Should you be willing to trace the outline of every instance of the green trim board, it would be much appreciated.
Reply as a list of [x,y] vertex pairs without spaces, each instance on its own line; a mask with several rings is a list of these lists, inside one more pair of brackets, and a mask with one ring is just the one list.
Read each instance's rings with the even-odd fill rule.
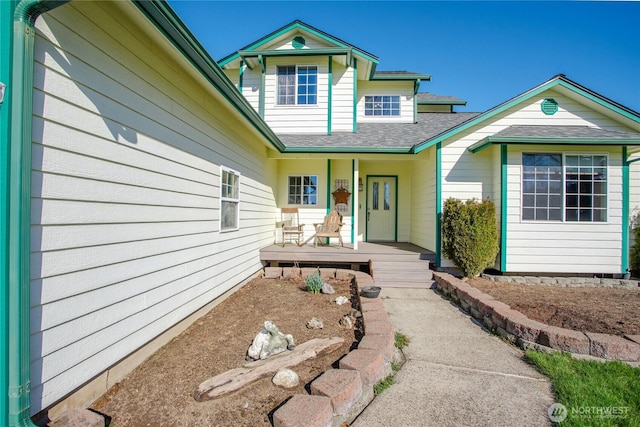
[[436,197],[435,206],[436,210],[435,227],[435,235],[436,239],[435,250],[435,263],[437,268],[441,267],[442,253],[442,226],[441,222],[442,214],[442,146],[441,142],[437,142],[436,147],[436,169],[435,173],[436,191]]
[[621,273],[625,273],[630,268],[629,263],[629,257],[630,253],[629,242],[630,216],[629,208],[630,200],[630,173],[628,157],[628,150],[626,146],[622,146],[622,223],[621,266]]
[[500,210],[500,271],[507,271],[507,243],[508,231],[507,233],[508,225],[507,219],[508,205],[507,207],[508,199],[508,144],[500,144],[500,158],[501,168],[500,172],[501,176],[501,190],[500,199],[501,203]]
[[558,146],[563,145],[567,146],[576,145],[619,146],[640,146],[640,138],[629,138],[619,139],[613,138],[609,139],[593,138],[541,137],[508,137],[490,136],[483,139],[472,145],[466,149],[472,153],[476,153],[494,144],[533,145],[554,145]]
[[412,154],[409,148],[370,147],[365,148],[357,147],[292,147],[288,147],[280,151],[282,153],[291,154],[298,153],[296,154],[307,153],[343,153],[364,154],[368,153],[389,154]]
[[226,76],[222,70],[197,40],[166,2],[157,0],[148,1],[138,0],[131,0],[134,4],[168,40],[200,73],[226,100],[259,131],[274,148],[280,151],[284,146],[272,129],[267,125],[253,108]]
[[[260,56],[261,70],[261,83],[259,95],[259,114],[260,118],[264,120],[265,112],[265,96],[266,74],[266,58],[262,59]],[[280,151],[283,151],[286,147],[283,145]]]
[[332,134],[332,119],[333,87],[333,57],[330,55],[328,58],[328,96],[327,119],[327,134],[330,135]]
[[242,61],[240,62],[239,73],[239,78],[238,89],[241,94],[243,91],[243,87],[244,67],[244,61]]
[[357,94],[358,87],[357,83],[358,79],[357,80],[358,74],[358,63],[357,58],[353,58],[353,127],[352,129],[353,133],[357,133],[357,114],[358,92]]
[[470,128],[486,121],[522,102],[533,97],[537,96],[541,93],[557,86],[561,86],[587,98],[637,123],[640,123],[640,114],[632,110],[591,91],[568,79],[563,75],[557,75],[550,80],[527,91],[497,106],[492,108],[481,114],[418,144],[413,147],[413,152],[418,153],[446,139],[453,137]]
[[[426,74],[406,74],[375,74],[370,77],[370,80],[375,81],[418,81],[417,87],[419,87],[419,80],[431,81],[431,76]],[[414,85],[414,88],[417,94],[417,89]]]
[[351,192],[352,193],[351,198],[352,203],[351,204],[351,230],[350,243],[355,243],[355,201],[356,197],[355,197],[357,189],[355,179],[355,165],[356,159],[352,159],[352,168],[351,175],[352,179]]

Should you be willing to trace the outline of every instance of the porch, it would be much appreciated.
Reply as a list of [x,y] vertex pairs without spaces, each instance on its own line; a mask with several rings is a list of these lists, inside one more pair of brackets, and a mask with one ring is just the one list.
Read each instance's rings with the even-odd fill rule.
[[269,266],[289,266],[295,263],[302,267],[335,266],[360,271],[365,271],[371,274],[378,286],[387,287],[429,287],[432,282],[432,274],[429,268],[430,264],[435,262],[435,253],[410,243],[397,242],[385,243],[358,242],[358,249],[354,250],[352,244],[345,244],[343,248],[333,243],[329,245],[316,247],[309,245],[304,245],[299,247],[294,244],[280,245],[271,245],[260,250],[260,259]]

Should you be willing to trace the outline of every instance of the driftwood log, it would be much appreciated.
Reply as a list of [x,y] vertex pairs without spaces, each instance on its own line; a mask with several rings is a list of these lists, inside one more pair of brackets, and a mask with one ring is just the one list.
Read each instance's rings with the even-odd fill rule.
[[195,400],[200,402],[209,400],[237,390],[259,379],[276,372],[280,369],[297,365],[309,359],[313,359],[322,354],[330,353],[338,348],[344,341],[343,337],[322,338],[315,338],[298,345],[294,350],[284,352],[263,360],[259,360],[247,363],[242,367],[232,369],[209,379],[200,384],[194,395]]

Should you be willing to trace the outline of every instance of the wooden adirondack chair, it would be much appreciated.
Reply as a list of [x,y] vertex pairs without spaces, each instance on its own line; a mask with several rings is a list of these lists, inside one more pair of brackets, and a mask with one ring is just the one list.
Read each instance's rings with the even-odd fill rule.
[[316,248],[319,241],[321,245],[322,243],[321,238],[328,238],[337,237],[339,240],[340,246],[343,246],[343,243],[341,235],[341,229],[343,225],[342,220],[342,215],[336,211],[332,211],[329,215],[325,216],[324,223],[314,223],[316,233],[314,241],[314,245]]
[[282,244],[283,248],[288,237],[290,243],[291,242],[295,241],[299,247],[303,242],[304,224],[299,224],[299,215],[298,208],[285,208],[284,206],[281,210],[282,239]]

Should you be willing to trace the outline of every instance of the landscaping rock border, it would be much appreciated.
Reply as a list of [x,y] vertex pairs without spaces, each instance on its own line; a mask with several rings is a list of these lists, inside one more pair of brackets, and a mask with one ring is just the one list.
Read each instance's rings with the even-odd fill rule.
[[637,280],[590,277],[565,277],[543,276],[516,276],[494,275],[483,273],[481,277],[492,281],[506,283],[516,283],[528,285],[558,286],[563,287],[599,287],[610,288],[633,289],[640,287],[640,282]]
[[[373,286],[375,283],[369,274],[352,270],[321,268],[320,273],[323,278],[335,278],[341,280],[351,279],[356,287],[359,307],[364,325],[364,335],[357,348],[351,351],[338,362],[339,369],[328,370],[309,384],[310,395],[298,394],[289,399],[273,413],[273,427],[292,427],[296,426],[315,427],[342,427],[345,423],[350,424],[374,398],[373,386],[392,373],[391,363],[397,356],[395,345],[395,331],[380,297],[372,299],[360,297],[360,290],[366,286]],[[276,278],[302,276],[315,273],[319,269],[265,267],[265,277]]]
[[620,336],[577,331],[548,325],[531,319],[501,302],[447,273],[433,272],[437,289],[444,295],[450,298],[483,324],[490,330],[524,349],[530,348],[549,351],[552,349],[582,355],[588,355],[603,359],[635,362],[640,361],[640,344],[637,336]]

